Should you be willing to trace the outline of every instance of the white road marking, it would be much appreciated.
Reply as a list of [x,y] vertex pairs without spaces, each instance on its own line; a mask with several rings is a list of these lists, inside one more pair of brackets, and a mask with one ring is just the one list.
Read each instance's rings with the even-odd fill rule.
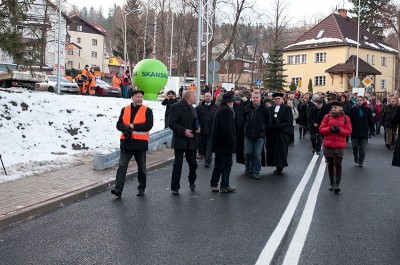
[[270,264],[274,255],[282,240],[293,217],[295,211],[299,203],[302,194],[311,176],[314,167],[319,157],[320,156],[314,155],[304,174],[293,195],[287,207],[278,224],[261,253],[256,263],[258,265]]
[[309,230],[312,220],[313,215],[315,208],[318,195],[321,185],[326,167],[326,163],[322,159],[319,168],[317,174],[310,192],[304,209],[300,220],[287,252],[284,260],[283,265],[293,265],[298,264]]

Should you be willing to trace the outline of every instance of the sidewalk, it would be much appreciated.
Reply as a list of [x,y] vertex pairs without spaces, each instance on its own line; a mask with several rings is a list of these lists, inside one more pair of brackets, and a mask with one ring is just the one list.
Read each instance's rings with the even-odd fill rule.
[[[93,161],[75,167],[67,168],[28,177],[14,181],[0,184],[0,230],[15,223],[30,219],[36,216],[90,196],[103,191],[114,185],[117,166],[101,171],[93,170]],[[147,172],[169,162],[173,159],[173,149],[167,148],[161,151],[156,151],[147,154]],[[127,180],[131,180],[137,172],[137,167],[135,162],[131,161],[128,169]]]

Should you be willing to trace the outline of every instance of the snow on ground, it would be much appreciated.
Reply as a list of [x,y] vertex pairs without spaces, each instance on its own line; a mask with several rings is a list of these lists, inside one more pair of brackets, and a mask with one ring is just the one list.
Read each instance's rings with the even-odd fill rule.
[[[93,160],[95,153],[113,151],[119,148],[119,132],[116,128],[116,123],[122,108],[130,103],[131,99],[113,98],[103,98],[91,96],[67,95],[59,95],[51,93],[30,91],[14,88],[8,91],[0,90],[0,151],[8,176],[6,176],[0,164],[0,183],[68,166],[72,166]],[[150,133],[164,129],[164,116],[165,108],[159,101],[144,101],[143,104],[153,109],[154,125]]]

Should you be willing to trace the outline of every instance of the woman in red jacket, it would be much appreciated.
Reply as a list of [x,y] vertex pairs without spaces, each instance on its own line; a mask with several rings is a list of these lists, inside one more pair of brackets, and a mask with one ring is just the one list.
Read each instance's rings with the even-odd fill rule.
[[341,180],[342,166],[342,162],[346,146],[346,137],[350,135],[352,131],[351,123],[349,117],[345,115],[341,102],[330,102],[331,110],[329,114],[325,115],[319,129],[320,133],[324,136],[324,140],[323,144],[324,148],[324,154],[328,166],[328,170],[330,181],[329,191],[335,191],[335,193],[339,193],[340,191],[339,185]]

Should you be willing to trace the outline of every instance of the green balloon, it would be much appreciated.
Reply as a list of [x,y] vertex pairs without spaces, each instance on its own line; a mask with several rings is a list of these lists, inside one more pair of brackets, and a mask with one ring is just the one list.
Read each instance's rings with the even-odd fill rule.
[[154,59],[144,59],[135,66],[133,70],[133,81],[138,89],[144,91],[144,99],[156,101],[158,97],[158,93],[163,89],[167,82],[168,78],[168,72],[166,67],[161,61]]

